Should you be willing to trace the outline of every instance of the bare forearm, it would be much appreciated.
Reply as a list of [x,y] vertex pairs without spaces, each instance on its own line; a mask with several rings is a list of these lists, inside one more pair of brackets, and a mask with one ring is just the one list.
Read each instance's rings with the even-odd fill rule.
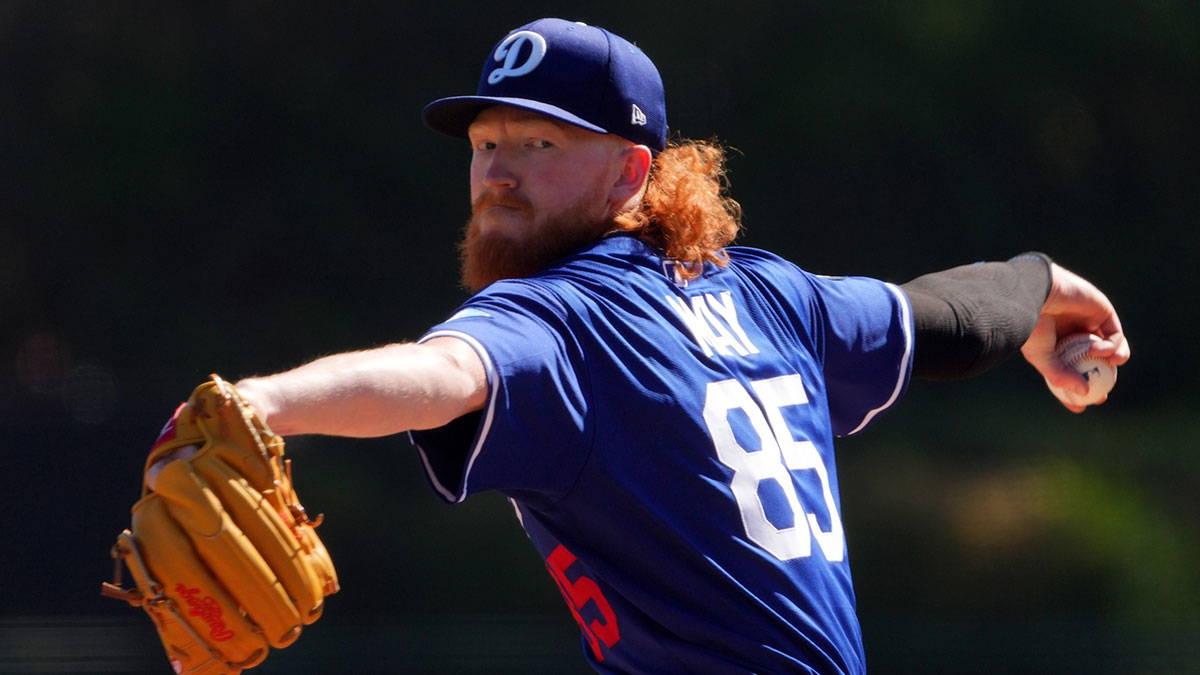
[[461,351],[466,345],[442,343],[438,345],[398,344],[371,350],[341,354],[322,358],[295,369],[267,377],[249,378],[237,384],[239,391],[265,418],[274,431],[282,435],[317,434],[359,437],[383,436],[408,430],[438,427],[481,406],[486,397],[486,384],[481,364],[469,362],[475,354]]

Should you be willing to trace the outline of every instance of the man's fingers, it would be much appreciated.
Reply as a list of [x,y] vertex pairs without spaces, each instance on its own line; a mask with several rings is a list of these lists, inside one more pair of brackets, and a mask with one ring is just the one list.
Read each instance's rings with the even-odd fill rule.
[[1089,387],[1087,379],[1072,368],[1066,366],[1056,358],[1053,363],[1049,363],[1043,368],[1038,368],[1049,385],[1070,391],[1083,397],[1088,393]]
[[1107,341],[1113,344],[1113,351],[1105,356],[1106,360],[1112,365],[1119,366],[1128,361],[1131,355],[1131,349],[1129,343],[1121,332],[1109,337]]
[[1032,334],[1021,350],[1026,359],[1046,380],[1049,385],[1069,390],[1081,395],[1086,394],[1088,386],[1086,379],[1072,368],[1068,367],[1057,355],[1056,350],[1057,338],[1057,324],[1054,316],[1045,314],[1040,317]]

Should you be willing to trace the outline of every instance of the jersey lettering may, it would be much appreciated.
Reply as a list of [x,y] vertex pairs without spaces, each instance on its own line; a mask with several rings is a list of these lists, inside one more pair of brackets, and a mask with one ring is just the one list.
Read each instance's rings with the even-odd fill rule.
[[903,395],[913,352],[907,299],[896,287],[869,278],[820,278],[764,251],[731,246],[726,269],[708,265],[700,278],[681,285],[664,272],[672,267],[638,239],[618,235],[601,240],[528,279],[496,282],[424,337],[451,335],[476,349],[489,372],[489,399],[484,409],[439,429],[411,433],[432,487],[446,500],[455,503],[478,491],[497,490],[508,496],[581,629],[583,654],[599,672],[862,673],[865,667],[843,529],[832,439],[860,431]]

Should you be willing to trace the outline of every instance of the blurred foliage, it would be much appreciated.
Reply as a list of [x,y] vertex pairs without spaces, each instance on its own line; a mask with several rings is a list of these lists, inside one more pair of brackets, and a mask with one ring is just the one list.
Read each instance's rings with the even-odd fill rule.
[[[1129,3],[908,1],[887,3],[640,3],[618,6],[579,2],[465,3],[103,3],[7,0],[0,5],[0,438],[5,456],[6,585],[0,593],[7,614],[126,614],[95,594],[113,537],[127,522],[143,451],[175,404],[211,370],[232,378],[286,368],[323,354],[414,338],[461,302],[453,244],[466,214],[466,147],[423,129],[417,111],[432,98],[472,91],[485,51],[508,29],[547,14],[604,25],[641,45],[663,71],[673,132],[730,144],[733,191],[746,210],[745,243],[775,250],[816,272],[866,274],[899,282],[934,269],[1038,248],[1096,282],[1118,306],[1135,351],[1108,405],[1076,417],[1059,410],[1034,373],[1015,361],[970,383],[914,383],[905,402],[862,437],[844,440],[840,462],[843,502],[872,669],[881,672],[988,669],[1003,654],[1030,656],[1028,671],[1175,672],[1200,667],[1200,656],[1173,637],[1200,624],[1196,394],[1183,386],[1200,368],[1197,351],[1165,343],[1197,331],[1196,219],[1200,212],[1200,4],[1176,0]],[[424,483],[406,440],[305,439],[292,441],[306,503],[330,514],[324,530],[346,580],[328,615],[400,622],[412,617],[527,614],[571,620],[503,500],[484,495],[456,508],[441,508]],[[403,536],[380,539],[380,525]]]

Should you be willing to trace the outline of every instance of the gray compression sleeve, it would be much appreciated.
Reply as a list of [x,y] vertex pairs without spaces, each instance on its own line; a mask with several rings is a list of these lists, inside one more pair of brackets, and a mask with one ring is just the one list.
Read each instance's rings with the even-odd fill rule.
[[1019,255],[1005,262],[976,263],[925,275],[900,285],[911,301],[915,331],[913,377],[941,380],[960,379],[977,375],[997,365],[1018,351],[1032,332],[1050,290],[1051,278],[1051,259],[1044,254],[1033,252]]

